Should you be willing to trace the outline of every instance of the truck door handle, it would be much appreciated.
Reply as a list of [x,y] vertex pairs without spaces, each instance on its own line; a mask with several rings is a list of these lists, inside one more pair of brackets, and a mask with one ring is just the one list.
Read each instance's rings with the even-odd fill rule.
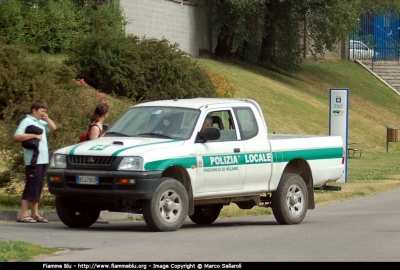
[[240,148],[234,148],[234,153],[239,153],[240,152]]

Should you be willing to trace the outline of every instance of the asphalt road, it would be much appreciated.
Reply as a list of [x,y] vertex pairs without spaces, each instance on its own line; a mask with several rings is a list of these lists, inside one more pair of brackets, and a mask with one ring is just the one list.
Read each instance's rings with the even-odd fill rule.
[[302,224],[289,226],[279,225],[272,216],[219,219],[212,225],[200,226],[188,221],[177,232],[152,232],[144,222],[111,222],[107,224],[95,224],[87,229],[72,229],[59,222],[54,222],[47,224],[26,224],[14,222],[0,222],[0,239],[13,240],[23,240],[45,246],[66,248],[63,252],[55,255],[35,258],[35,261],[46,262],[214,262],[236,262],[301,261],[312,262],[335,261],[377,262],[400,261],[400,189],[379,194],[320,206],[313,210],[309,210]]

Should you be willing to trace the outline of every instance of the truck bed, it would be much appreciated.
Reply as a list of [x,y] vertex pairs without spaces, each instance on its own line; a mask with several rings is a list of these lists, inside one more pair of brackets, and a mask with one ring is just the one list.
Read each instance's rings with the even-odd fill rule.
[[317,135],[303,134],[305,135],[299,134],[280,134],[270,133],[268,134],[269,140],[286,139],[303,138],[320,137],[324,137],[329,135]]

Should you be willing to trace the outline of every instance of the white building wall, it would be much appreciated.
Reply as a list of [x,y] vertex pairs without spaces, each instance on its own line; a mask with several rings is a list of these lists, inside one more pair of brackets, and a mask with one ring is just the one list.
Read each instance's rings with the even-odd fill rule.
[[209,38],[210,34],[209,24],[207,14],[203,9],[196,5],[182,0],[119,0],[117,2],[123,10],[128,23],[126,28],[126,32],[141,37],[161,39],[164,38],[173,43],[178,43],[180,48],[194,57],[199,56],[199,49],[203,49],[210,50]]

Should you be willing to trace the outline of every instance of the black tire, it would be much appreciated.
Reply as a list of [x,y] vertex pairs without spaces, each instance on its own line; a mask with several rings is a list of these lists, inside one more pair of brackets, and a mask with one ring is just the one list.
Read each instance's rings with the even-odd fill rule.
[[183,185],[178,181],[172,178],[165,178],[157,187],[152,198],[143,202],[143,216],[146,223],[150,228],[156,231],[175,231],[181,227],[188,213],[189,200],[187,192]]
[[307,211],[308,205],[308,193],[306,185],[302,177],[296,174],[291,173],[287,173],[282,175],[280,182],[276,191],[272,195],[272,205],[271,205],[275,219],[281,224],[297,224],[301,223],[305,216]]
[[94,208],[89,205],[85,205],[84,203],[75,202],[71,197],[63,196],[57,196],[55,201],[57,213],[61,221],[66,225],[72,228],[86,228],[90,226],[95,223],[99,216],[100,210]]
[[222,205],[218,204],[215,204],[211,205],[199,205],[195,207],[195,210],[193,215],[189,215],[189,217],[194,223],[199,224],[212,224],[218,217],[222,208]]

